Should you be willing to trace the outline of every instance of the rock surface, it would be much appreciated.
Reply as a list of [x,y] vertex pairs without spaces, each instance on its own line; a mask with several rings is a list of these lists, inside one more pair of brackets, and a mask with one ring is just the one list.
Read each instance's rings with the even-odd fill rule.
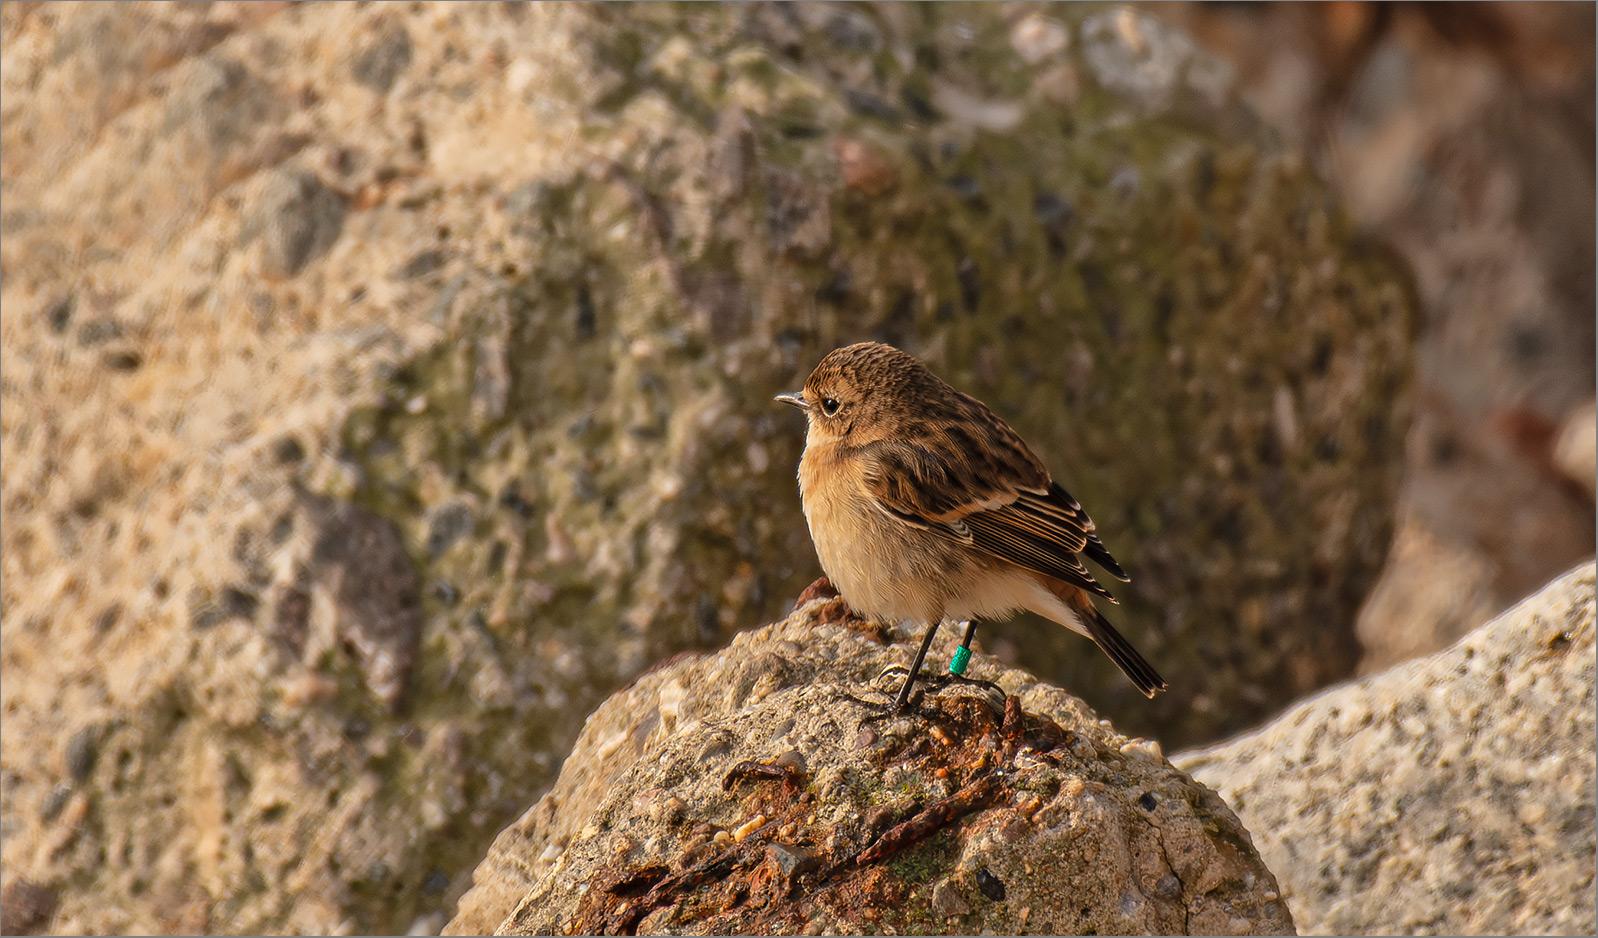
[[1175,763],[1221,793],[1252,832],[1262,856],[1279,878],[1298,925],[1309,934],[1593,934],[1595,927],[1595,734],[1594,566],[1589,564],[1567,575],[1444,652],[1323,693],[1258,731],[1208,750],[1178,755]]
[[[1154,3],[1142,9],[1181,26],[1236,65],[1244,98],[1289,140],[1302,143],[1330,172],[1360,225],[1387,241],[1414,268],[1421,311],[1416,339],[1417,411],[1410,431],[1400,528],[1380,586],[1369,598],[1358,624],[1364,674],[1444,648],[1595,552],[1591,469],[1566,469],[1560,425],[1594,424],[1589,405],[1595,381],[1594,257],[1598,247],[1594,135],[1598,82],[1593,5],[1488,3],[1453,6],[1355,2],[1331,4]],[[1593,453],[1590,434],[1571,456]]]
[[0,616],[0,819],[7,875],[57,896],[45,928],[69,932],[401,932],[450,907],[487,842],[545,788],[594,705],[650,662],[771,619],[816,571],[793,481],[801,428],[771,401],[833,346],[869,336],[900,342],[1011,418],[1088,507],[1134,580],[1114,618],[1174,683],[1152,706],[1075,637],[1027,622],[983,632],[1054,682],[1078,688],[1123,727],[1170,740],[1211,738],[1353,668],[1352,612],[1377,572],[1387,541],[1408,398],[1409,294],[1390,259],[1365,247],[1306,163],[1269,142],[1227,89],[1225,69],[1147,18],[1085,7],[313,4],[1,4],[0,317]]
[[[724,652],[671,663],[611,698],[594,714],[551,792],[495,841],[447,934],[663,933],[861,933],[1230,934],[1291,933],[1292,923],[1242,827],[1216,795],[1170,768],[1153,743],[1122,737],[1074,698],[979,654],[970,675],[997,681],[1002,693],[962,684],[927,697],[924,716],[889,717],[869,703],[890,699],[868,682],[885,664],[908,661],[910,644],[883,645],[867,624],[839,619],[840,602],[818,598],[776,625],[740,634]],[[952,652],[956,636],[947,635],[938,654]]]

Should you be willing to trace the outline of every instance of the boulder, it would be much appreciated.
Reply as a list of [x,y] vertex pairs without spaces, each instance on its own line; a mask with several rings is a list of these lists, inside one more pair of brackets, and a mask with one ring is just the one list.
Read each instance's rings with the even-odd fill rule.
[[770,396],[792,388],[830,347],[870,336],[901,343],[1011,419],[1084,503],[1135,581],[1112,616],[1173,684],[1151,705],[1088,646],[1033,621],[984,629],[983,640],[1085,695],[1126,729],[1172,741],[1214,738],[1349,670],[1358,651],[1348,624],[1386,549],[1408,398],[1410,302],[1401,270],[1362,242],[1306,162],[1268,140],[1229,91],[1225,69],[1143,15],[1083,7],[743,5],[262,5],[2,5],[3,297],[0,702],[7,874],[56,896],[47,928],[77,932],[402,932],[448,910],[489,840],[546,788],[593,707],[650,663],[772,619],[817,572],[793,481],[802,429]]
[[[494,842],[446,934],[662,933],[725,934],[1015,933],[1070,934],[1291,934],[1293,924],[1247,834],[1221,799],[1168,765],[1157,744],[1121,735],[1077,699],[980,654],[969,673],[997,686],[961,684],[927,693],[918,712],[896,716],[885,711],[897,674],[871,681],[886,664],[907,662],[917,636],[842,617],[839,600],[816,599],[775,625],[743,633],[720,653],[677,661],[645,676],[596,710],[551,791]],[[950,654],[957,636],[948,634],[937,653]]]
[[1594,114],[1598,112],[1593,6],[1582,4],[1271,4],[1247,8],[1214,3],[1160,3],[1143,9],[1194,35],[1237,67],[1243,95],[1284,138],[1301,144],[1330,174],[1360,226],[1392,247],[1414,271],[1417,305],[1415,418],[1410,426],[1398,531],[1380,584],[1367,600],[1358,622],[1362,675],[1441,650],[1594,553],[1592,444],[1595,324]]
[[1594,930],[1595,796],[1595,726],[1594,566],[1589,562],[1442,652],[1322,693],[1257,731],[1218,746],[1179,755],[1172,761],[1226,798],[1253,834],[1262,856],[1278,876],[1299,928],[1321,934],[1592,934]]

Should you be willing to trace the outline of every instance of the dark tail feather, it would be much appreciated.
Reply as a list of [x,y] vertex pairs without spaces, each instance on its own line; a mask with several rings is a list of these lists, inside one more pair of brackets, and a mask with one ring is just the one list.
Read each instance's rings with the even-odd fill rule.
[[1167,689],[1167,684],[1149,663],[1096,611],[1088,626],[1092,638],[1099,646],[1146,697],[1152,698],[1156,692]]
[[1167,684],[1155,670],[1088,600],[1079,605],[1073,604],[1093,640],[1146,697],[1152,698],[1156,692],[1167,689]]
[[[1165,681],[1096,608],[1090,595],[1079,587],[1061,580],[1043,579],[1042,583],[1066,605],[1087,635],[1118,667],[1146,697],[1152,698],[1156,692],[1168,688]],[[1069,627],[1076,628],[1072,623],[1061,622]]]

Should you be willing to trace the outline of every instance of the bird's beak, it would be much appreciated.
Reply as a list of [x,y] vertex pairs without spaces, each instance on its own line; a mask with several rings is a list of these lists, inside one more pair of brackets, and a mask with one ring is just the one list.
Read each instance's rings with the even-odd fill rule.
[[775,395],[774,400],[783,402],[794,406],[806,411],[811,407],[800,392]]

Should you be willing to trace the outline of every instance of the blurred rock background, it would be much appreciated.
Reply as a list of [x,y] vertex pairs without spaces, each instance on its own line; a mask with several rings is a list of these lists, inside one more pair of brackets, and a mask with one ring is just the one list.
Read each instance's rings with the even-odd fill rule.
[[1363,229],[1394,246],[1414,270],[1422,313],[1416,345],[1416,417],[1408,444],[1403,501],[1393,555],[1359,622],[1364,674],[1442,648],[1593,553],[1595,276],[1594,5],[1589,3],[1393,3],[1262,4],[1200,3],[1150,4],[1146,12],[1183,27],[1236,68],[1245,101],[1331,178]]
[[439,927],[492,836],[542,792],[596,703],[654,662],[774,619],[817,572],[792,484],[801,428],[768,403],[834,345],[874,337],[902,344],[1013,419],[1091,512],[1134,578],[1114,616],[1176,685],[1150,706],[1075,638],[1025,622],[983,630],[985,646],[1082,695],[1125,730],[1193,743],[1248,726],[1327,682],[1441,645],[1592,552],[1590,461],[1592,337],[1592,36],[1590,4],[1532,14],[1491,5],[1490,30],[1407,8],[753,6],[748,8],[383,4],[8,4],[0,8],[1,540],[0,815],[8,931],[388,931]]

